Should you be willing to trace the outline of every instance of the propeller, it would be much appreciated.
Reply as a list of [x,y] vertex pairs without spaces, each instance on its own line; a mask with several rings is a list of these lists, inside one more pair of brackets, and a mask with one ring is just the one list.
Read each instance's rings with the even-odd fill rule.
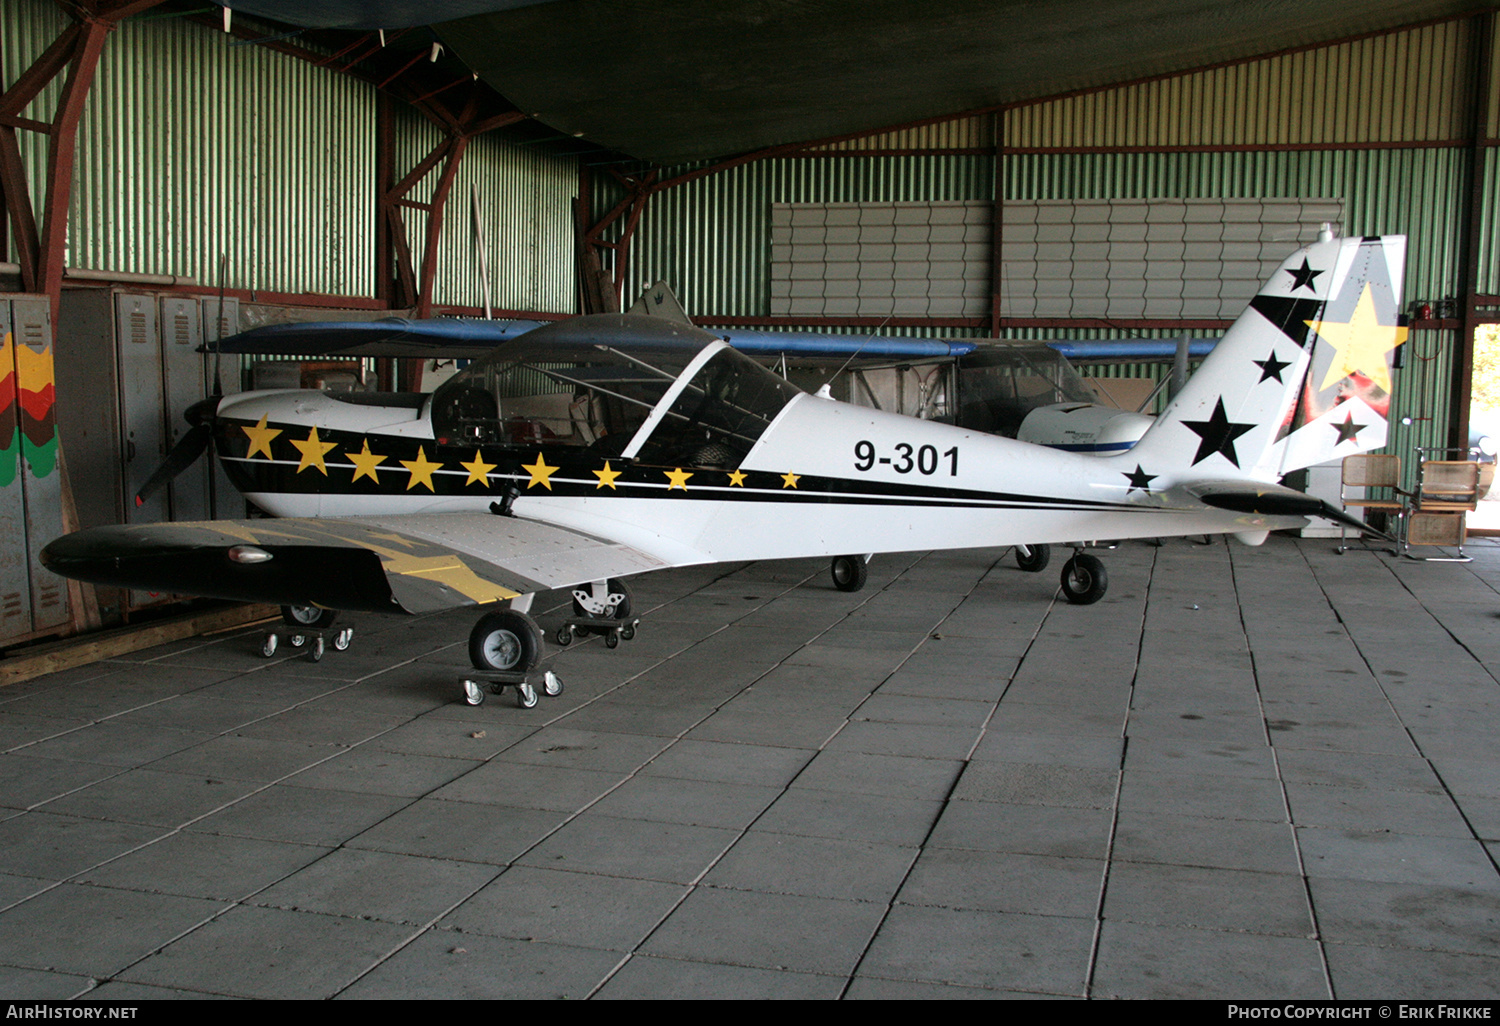
[[195,462],[208,447],[212,439],[215,415],[222,396],[215,395],[192,404],[186,410],[184,416],[191,427],[174,446],[163,461],[141,487],[135,498],[136,507],[140,506],[163,486],[175,478]]

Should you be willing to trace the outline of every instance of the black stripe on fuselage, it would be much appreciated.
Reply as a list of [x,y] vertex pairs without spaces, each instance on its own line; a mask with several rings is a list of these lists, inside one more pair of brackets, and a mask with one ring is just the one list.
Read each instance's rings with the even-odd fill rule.
[[[222,459],[230,478],[242,492],[253,493],[381,496],[424,495],[502,499],[513,487],[523,496],[614,497],[732,501],[941,506],[972,508],[1069,510],[1089,512],[1159,510],[1159,506],[1010,492],[997,492],[923,483],[942,474],[924,475],[913,469],[913,483],[796,474],[793,467],[785,473],[655,465],[602,456],[569,446],[494,446],[487,449],[437,444],[429,440],[320,431],[320,441],[336,443],[320,467],[303,463],[295,449],[277,439],[274,459],[244,456],[247,443]],[[374,475],[359,476],[347,453],[360,453],[367,438],[373,451],[385,456]],[[418,461],[419,455],[438,468],[418,479],[401,461]],[[490,469],[481,481],[460,463],[475,464],[476,456]],[[545,483],[525,465],[536,466],[545,459]],[[281,438],[306,429],[286,428]]]

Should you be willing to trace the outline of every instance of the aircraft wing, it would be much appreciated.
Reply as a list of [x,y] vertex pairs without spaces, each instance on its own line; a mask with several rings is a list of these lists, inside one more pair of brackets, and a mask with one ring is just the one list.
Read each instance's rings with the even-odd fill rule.
[[[549,322],[536,320],[473,320],[446,318],[422,319],[385,318],[372,321],[344,322],[305,322],[260,326],[210,344],[207,349],[228,354],[251,354],[293,356],[384,357],[481,359],[497,347]],[[897,336],[830,334],[810,332],[732,328],[707,328],[741,351],[754,354],[839,358],[854,356],[929,359],[957,357],[975,350],[974,342]]]
[[669,563],[649,553],[590,534],[533,520],[485,513],[438,513],[331,519],[270,519],[101,527],[60,538],[43,550],[42,563],[58,573],[93,583],[244,601],[384,612],[425,613],[453,607],[486,604],[532,592],[663,568]]

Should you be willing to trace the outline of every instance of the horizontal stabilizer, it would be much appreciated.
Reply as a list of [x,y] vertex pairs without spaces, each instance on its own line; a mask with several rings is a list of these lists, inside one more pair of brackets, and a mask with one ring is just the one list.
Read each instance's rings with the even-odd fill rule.
[[1189,486],[1187,490],[1210,506],[1231,511],[1272,516],[1298,516],[1327,518],[1364,533],[1372,534],[1393,542],[1394,538],[1322,499],[1283,486],[1241,481],[1219,483],[1200,483]]

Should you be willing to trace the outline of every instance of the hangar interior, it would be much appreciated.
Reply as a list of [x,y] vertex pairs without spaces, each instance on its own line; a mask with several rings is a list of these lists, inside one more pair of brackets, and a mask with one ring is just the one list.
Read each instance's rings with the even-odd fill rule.
[[[872,566],[871,593],[831,593],[823,566],[768,564],[647,576],[638,594],[655,617],[631,645],[572,649],[566,695],[532,712],[451,703],[463,646],[444,637],[454,618],[358,619],[355,647],[322,664],[259,658],[255,630],[94,651],[102,660],[0,688],[6,795],[0,802],[0,990],[22,997],[381,996],[1495,996],[1500,788],[1489,740],[1500,723],[1493,622],[1500,550],[1478,539],[1469,565],[1394,563],[1383,554],[1282,537],[1255,554],[1218,545],[1122,546],[1112,598],[1083,612],[1002,567],[1003,553],[917,555]],[[417,384],[424,368],[388,361],[215,364],[204,344],[264,324],[404,315],[549,319],[625,308],[649,282],[667,281],[698,325],[1026,341],[1215,338],[1281,260],[1331,222],[1343,236],[1406,234],[1409,334],[1395,381],[1389,453],[1468,448],[1500,304],[1500,78],[1493,2],[1219,4],[1195,0],[1084,3],[636,4],[607,0],[340,3],[12,0],[0,8],[0,323],[7,337],[0,641],[14,656],[108,626],[143,639],[172,597],[67,584],[36,565],[39,547],[73,527],[244,515],[223,475],[201,464],[140,508],[130,498],[186,430],[183,412],[215,386]],[[1103,358],[1082,367],[1097,380],[1161,378],[1161,365]],[[278,969],[278,944],[302,953],[301,972]]]

